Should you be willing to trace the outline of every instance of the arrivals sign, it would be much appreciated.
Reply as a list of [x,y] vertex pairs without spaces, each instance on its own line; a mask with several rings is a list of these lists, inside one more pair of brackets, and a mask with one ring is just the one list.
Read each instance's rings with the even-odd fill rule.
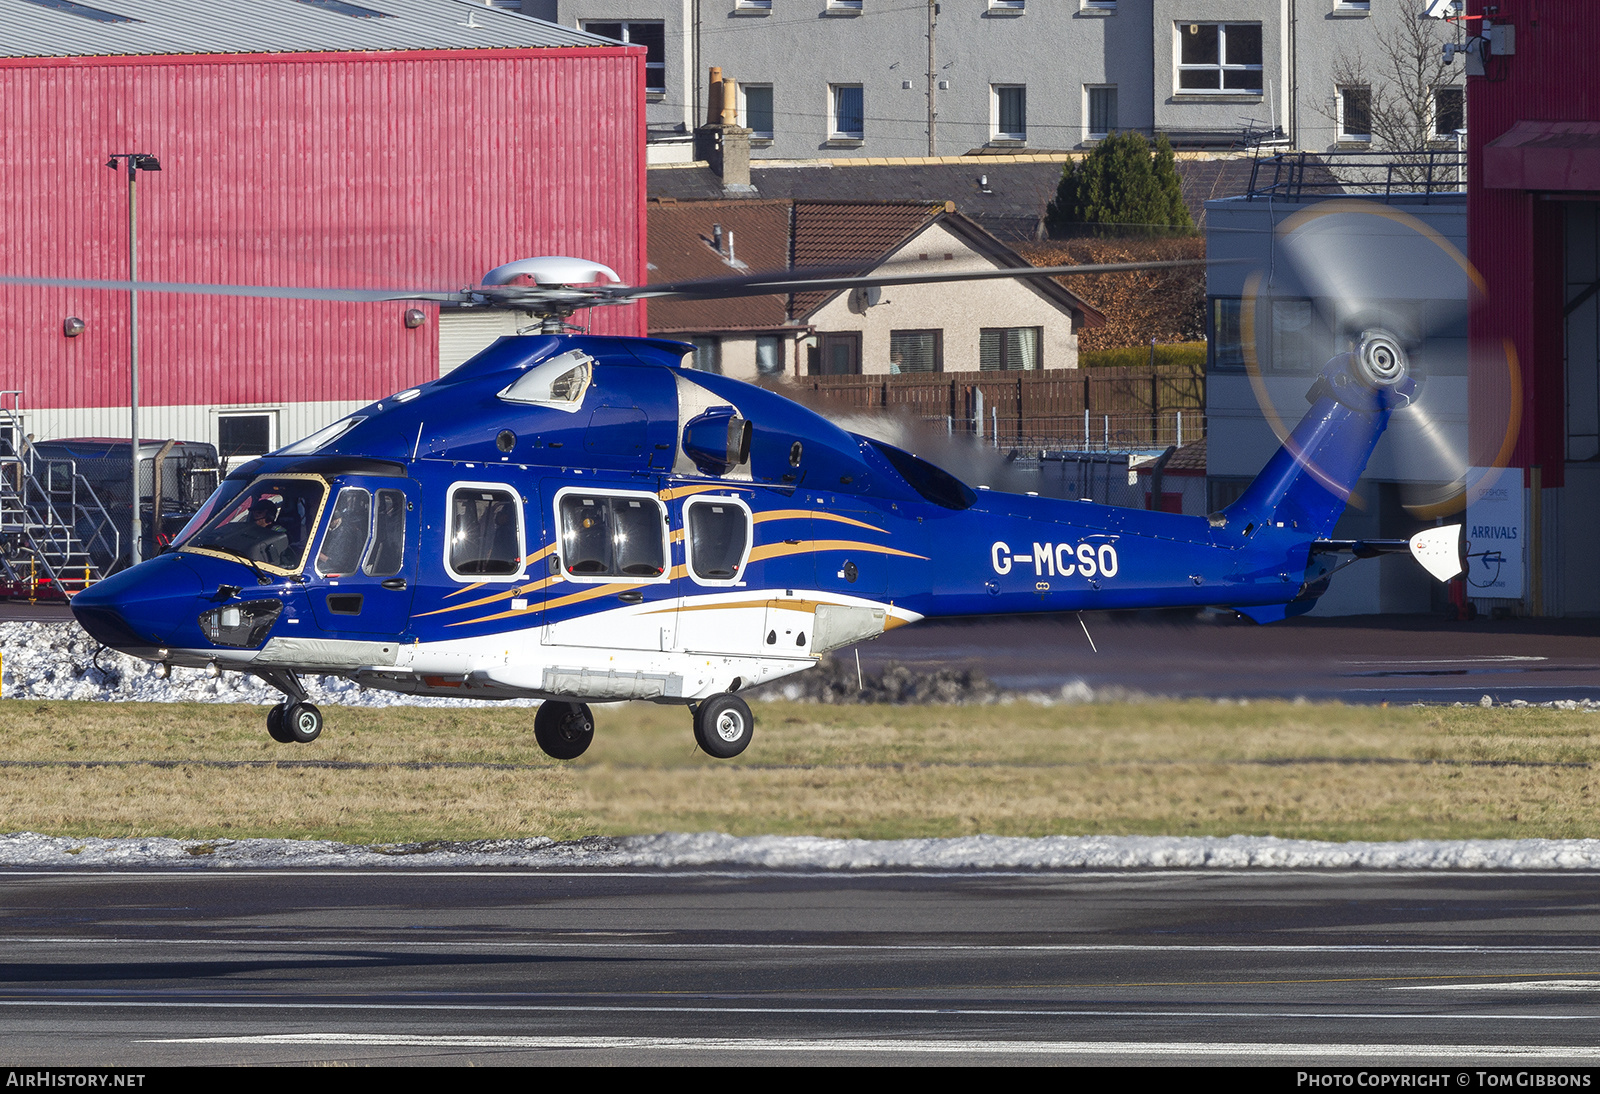
[[1519,468],[1474,468],[1469,471],[1466,488],[1467,516],[1465,535],[1467,542],[1467,591],[1469,596],[1520,599],[1524,593],[1526,525],[1523,471]]

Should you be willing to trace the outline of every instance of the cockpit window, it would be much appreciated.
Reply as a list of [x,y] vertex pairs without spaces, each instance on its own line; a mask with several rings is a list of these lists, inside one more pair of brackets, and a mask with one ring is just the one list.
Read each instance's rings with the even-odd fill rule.
[[278,450],[275,455],[299,455],[313,453],[328,445],[365,419],[361,416],[352,416],[341,420],[300,440]]
[[404,491],[392,489],[377,490],[377,504],[373,519],[373,536],[362,571],[369,576],[388,577],[400,574],[404,561],[407,503]]
[[450,539],[448,565],[454,575],[469,578],[516,575],[522,570],[522,545],[518,498],[508,490],[467,487],[455,487],[450,498]]
[[355,572],[368,540],[371,510],[371,495],[365,490],[358,487],[344,487],[338,494],[316,560],[316,571],[323,576],[341,576]]
[[247,488],[217,508],[209,522],[182,543],[182,547],[208,549],[289,571],[300,569],[308,539],[313,531],[328,488],[319,477],[295,475],[257,478]]

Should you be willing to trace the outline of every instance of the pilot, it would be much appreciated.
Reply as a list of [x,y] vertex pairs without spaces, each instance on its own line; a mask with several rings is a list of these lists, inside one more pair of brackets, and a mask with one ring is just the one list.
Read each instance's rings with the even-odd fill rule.
[[286,529],[277,522],[278,507],[272,502],[264,498],[255,502],[250,508],[250,523],[246,526],[251,543],[246,551],[253,560],[280,566],[289,542]]

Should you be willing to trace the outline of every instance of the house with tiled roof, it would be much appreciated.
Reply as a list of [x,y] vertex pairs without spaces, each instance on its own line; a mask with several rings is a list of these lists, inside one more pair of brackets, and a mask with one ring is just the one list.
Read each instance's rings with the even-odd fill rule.
[[[649,331],[695,344],[695,367],[746,379],[782,376],[1067,369],[1077,367],[1077,331],[1104,322],[1098,311],[1056,281],[999,279],[701,301],[660,300],[649,304]],[[786,269],[826,269],[857,274],[1027,267],[1025,259],[947,202],[873,202],[740,199],[703,201],[652,200],[648,206],[650,279],[655,283]]]

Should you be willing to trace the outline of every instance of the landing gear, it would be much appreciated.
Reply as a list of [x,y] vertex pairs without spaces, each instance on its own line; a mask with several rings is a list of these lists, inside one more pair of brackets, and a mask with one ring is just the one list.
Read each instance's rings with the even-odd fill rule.
[[254,674],[285,695],[285,700],[269,710],[267,717],[268,732],[272,739],[280,743],[309,743],[319,738],[323,725],[323,718],[317,707],[308,701],[308,697],[296,673],[279,669],[254,670]]
[[731,693],[723,693],[701,702],[694,710],[694,734],[701,748],[711,756],[719,758],[731,758],[743,752],[752,740],[754,724],[753,714],[744,700]]
[[594,721],[588,705],[547,700],[537,710],[534,721],[534,730],[537,743],[546,754],[558,760],[567,760],[576,758],[584,753],[593,739]]
[[323,719],[319,709],[309,702],[286,702],[270,708],[267,718],[268,733],[274,741],[281,743],[310,743],[319,737],[323,726]]

